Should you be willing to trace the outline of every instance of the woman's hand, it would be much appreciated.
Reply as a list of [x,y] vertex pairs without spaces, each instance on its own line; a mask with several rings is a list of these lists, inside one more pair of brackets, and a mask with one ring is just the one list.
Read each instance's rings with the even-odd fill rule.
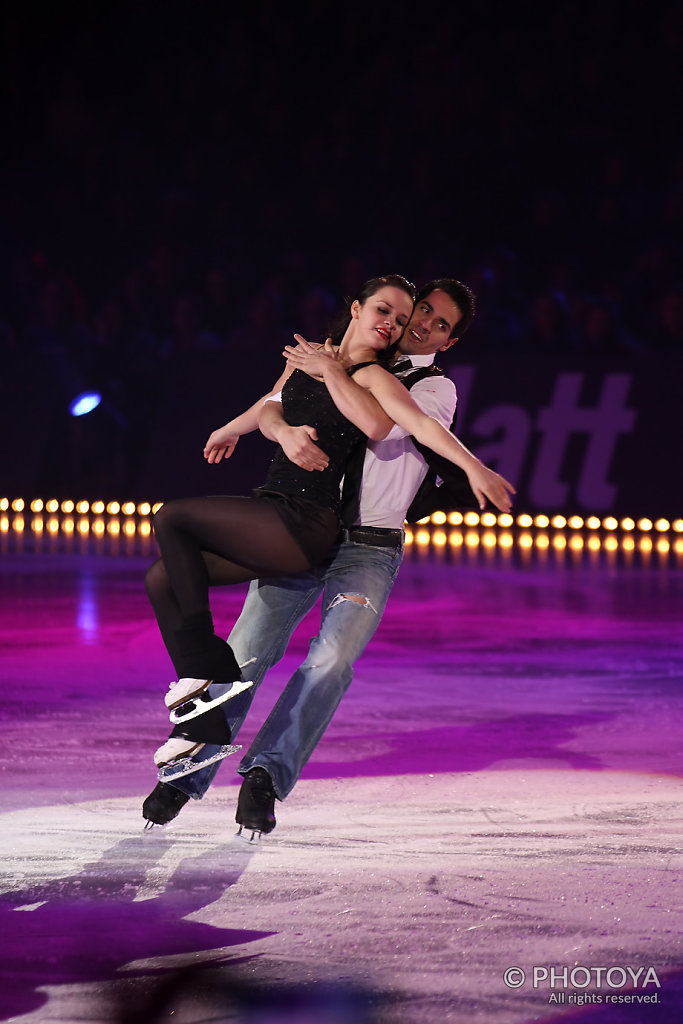
[[469,482],[481,509],[485,508],[487,497],[501,512],[510,512],[512,505],[512,496],[516,493],[515,489],[506,479],[477,460],[465,470],[467,474]]
[[210,463],[219,463],[224,457],[229,458],[233,453],[241,434],[235,430],[231,422],[212,432],[208,439],[204,448],[204,457]]
[[343,367],[338,357],[338,351],[333,347],[329,337],[323,346],[314,346],[307,342],[301,335],[295,334],[294,336],[298,343],[297,346],[286,346],[283,352],[289,366],[302,370],[310,375],[324,379],[326,374],[338,367],[343,372]]

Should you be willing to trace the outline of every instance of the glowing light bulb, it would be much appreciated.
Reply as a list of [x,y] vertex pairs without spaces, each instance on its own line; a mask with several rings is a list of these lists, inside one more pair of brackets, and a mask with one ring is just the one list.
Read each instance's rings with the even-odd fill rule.
[[78,417],[89,414],[100,405],[102,398],[100,393],[95,391],[87,391],[81,393],[74,398],[69,407],[69,410],[72,416]]

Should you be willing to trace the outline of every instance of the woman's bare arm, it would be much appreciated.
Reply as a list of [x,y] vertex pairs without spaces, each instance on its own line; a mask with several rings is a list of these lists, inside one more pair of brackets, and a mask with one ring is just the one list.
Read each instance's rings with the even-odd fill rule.
[[299,368],[312,375],[322,378],[335,404],[342,414],[373,440],[383,440],[395,424],[368,390],[355,382],[354,378],[348,376],[345,367],[338,359],[334,348],[328,340],[324,347],[312,346],[298,333],[295,338],[298,342],[298,346],[286,346],[284,353],[290,366]]
[[515,493],[514,486],[498,474],[488,468],[451,433],[435,419],[426,415],[412,398],[406,388],[391,374],[378,365],[363,368],[357,372],[358,383],[368,388],[390,417],[420,442],[461,468],[467,474],[470,484],[481,508],[485,507],[487,497],[502,511],[509,511],[511,507],[511,495]]

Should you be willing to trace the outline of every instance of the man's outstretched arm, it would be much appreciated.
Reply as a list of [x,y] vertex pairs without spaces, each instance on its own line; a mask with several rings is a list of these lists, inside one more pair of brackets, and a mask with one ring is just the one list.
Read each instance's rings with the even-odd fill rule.
[[211,433],[204,448],[204,457],[210,463],[219,463],[224,457],[229,458],[233,453],[240,436],[259,429],[259,416],[264,405],[271,397],[278,394],[286,380],[292,372],[292,368],[288,366],[270,391],[262,396],[245,411],[221,427]]

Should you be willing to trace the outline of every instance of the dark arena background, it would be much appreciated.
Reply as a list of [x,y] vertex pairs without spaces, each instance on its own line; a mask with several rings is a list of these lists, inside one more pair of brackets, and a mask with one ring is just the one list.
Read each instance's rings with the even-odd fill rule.
[[[679,426],[683,369],[683,9],[678,3],[353,3],[38,3],[5,4],[1,16],[0,305],[0,634],[2,654],[0,1019],[25,1022],[313,1022],[319,1024],[675,1023],[683,1016],[682,643],[683,498]],[[235,835],[236,758],[226,759],[210,792],[168,825],[144,832],[140,804],[157,780],[151,754],[168,732],[163,696],[173,675],[142,582],[157,553],[151,514],[170,498],[206,494],[247,494],[262,482],[273,447],[256,432],[241,439],[232,458],[216,466],[201,458],[206,437],[272,387],[294,333],[322,342],[335,311],[368,277],[400,272],[419,285],[446,275],[467,282],[478,300],[474,324],[441,362],[458,389],[457,434],[481,459],[516,485],[512,514],[461,510],[406,525],[405,559],[380,627],[355,670],[354,681],[290,797],[277,804],[277,829],[256,843]],[[238,739],[245,752],[320,626],[320,607],[300,624],[284,658],[267,674]],[[212,603],[217,630],[228,635],[247,588],[220,588]],[[88,392],[100,396],[84,414],[73,401]]]

